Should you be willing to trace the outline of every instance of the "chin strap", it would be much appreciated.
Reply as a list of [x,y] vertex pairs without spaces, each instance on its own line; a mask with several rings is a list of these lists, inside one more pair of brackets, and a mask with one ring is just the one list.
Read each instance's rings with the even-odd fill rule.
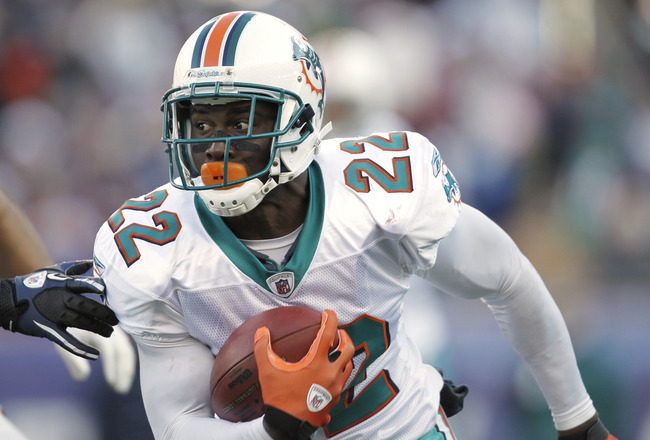
[[333,129],[333,125],[331,121],[326,124],[322,128],[319,133],[315,144],[315,154],[318,154],[320,148],[320,144],[323,138]]
[[[240,187],[222,190],[224,193],[228,190],[228,195],[238,203],[222,206],[214,200],[210,200],[205,193],[212,190],[197,191],[209,210],[216,215],[224,217],[230,217],[244,214],[255,208],[261,201],[265,195],[278,185],[275,179],[270,178],[264,184],[258,179],[254,179],[246,182]],[[257,189],[253,190],[251,194],[248,190],[251,186],[253,187],[257,186]]]
[[[294,179],[298,175],[295,173],[282,173],[281,170],[282,164],[279,151],[277,151],[276,156],[273,162],[270,173],[271,176],[276,176],[278,180],[278,184],[283,184],[290,181]],[[323,126],[316,137],[314,141],[313,147],[314,156],[319,154],[321,141],[332,129],[332,122],[329,122]]]

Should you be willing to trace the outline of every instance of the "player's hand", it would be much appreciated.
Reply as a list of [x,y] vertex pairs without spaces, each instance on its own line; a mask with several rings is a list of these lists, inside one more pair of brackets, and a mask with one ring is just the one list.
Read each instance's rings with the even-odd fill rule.
[[443,386],[440,391],[440,405],[448,418],[457,414],[464,409],[464,401],[469,391],[468,385],[456,385],[452,380],[444,378],[443,370],[437,368],[438,371],[443,378]]
[[89,359],[98,359],[99,350],[80,341],[67,331],[68,327],[75,327],[95,333],[105,337],[109,337],[118,321],[113,311],[104,305],[81,294],[104,294],[105,288],[102,279],[78,275],[87,271],[92,265],[92,261],[85,260],[64,263],[39,270],[27,275],[0,281],[0,324],[6,329],[28,335],[47,338],[73,354]]
[[330,354],[337,330],[338,322],[336,314],[329,309],[322,313],[321,327],[307,354],[299,361],[295,363],[286,362],[272,350],[269,330],[265,327],[258,329],[255,335],[254,351],[265,408],[264,424],[272,437],[287,439],[306,439],[318,428],[328,423],[330,419],[329,412],[340,399],[341,392],[352,372],[353,366],[351,360],[354,354],[354,345],[345,330],[339,330],[339,345],[334,353]]
[[[97,348],[100,352],[100,356],[104,377],[109,386],[118,394],[127,394],[131,389],[135,375],[136,367],[136,358],[135,350],[128,335],[120,328],[115,326],[112,335],[108,338],[104,338],[94,333],[78,329],[69,328],[68,332],[85,344]],[[55,344],[57,351],[63,360],[72,378],[78,381],[86,381],[91,372],[91,366],[89,361],[74,355]]]
[[586,422],[573,429],[566,431],[558,431],[558,440],[618,440],[613,435],[612,436],[599,418],[597,413],[596,415]]

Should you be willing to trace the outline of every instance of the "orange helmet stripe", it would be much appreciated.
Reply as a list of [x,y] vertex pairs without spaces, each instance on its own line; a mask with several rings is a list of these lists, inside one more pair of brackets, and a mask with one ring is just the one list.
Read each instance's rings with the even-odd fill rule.
[[220,65],[222,48],[224,44],[224,39],[232,23],[241,14],[237,12],[233,12],[224,15],[216,23],[207,41],[204,55],[203,66],[216,66]]

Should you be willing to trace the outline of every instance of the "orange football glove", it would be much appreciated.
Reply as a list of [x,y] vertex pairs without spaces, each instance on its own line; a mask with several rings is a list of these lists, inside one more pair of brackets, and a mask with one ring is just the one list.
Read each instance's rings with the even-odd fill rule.
[[[301,360],[295,363],[286,362],[275,353],[271,347],[269,330],[265,327],[260,328],[255,332],[254,351],[265,408],[265,424],[270,415],[273,419],[270,424],[275,428],[294,438],[293,429],[300,430],[302,422],[308,422],[312,427],[311,431],[328,423],[330,419],[329,412],[340,399],[341,392],[352,372],[353,366],[351,361],[355,350],[353,342],[344,330],[339,330],[339,345],[334,353],[330,356],[338,325],[338,318],[333,311],[327,310],[322,313],[321,326],[317,335],[308,352]],[[278,425],[278,419],[282,425],[286,415],[291,416],[288,425],[292,427]],[[278,413],[283,417],[277,418]]]

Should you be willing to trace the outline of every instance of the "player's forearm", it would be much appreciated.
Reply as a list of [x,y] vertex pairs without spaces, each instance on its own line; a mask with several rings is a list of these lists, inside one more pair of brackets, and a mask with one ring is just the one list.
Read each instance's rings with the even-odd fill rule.
[[420,274],[446,292],[467,299],[483,299],[490,307],[501,330],[509,340],[513,347],[528,364],[552,411],[557,429],[568,429],[576,426],[592,417],[595,411],[581,380],[568,331],[559,310],[535,269],[521,253],[513,241],[500,227],[474,208],[464,205],[456,226],[449,236],[441,241],[436,266]]
[[272,440],[262,425],[262,419],[241,423],[235,423],[215,418],[210,406],[209,389],[209,378],[214,358],[208,347],[191,337],[175,342],[155,342],[135,337],[139,353],[142,394],[149,422],[156,439],[177,440],[213,439],[218,440]]
[[528,365],[548,403],[557,429],[564,430],[572,428],[586,421],[595,414],[595,410],[582,382],[569,334],[560,312],[538,275],[528,261],[523,259],[519,277],[511,284],[509,289],[484,298],[494,315],[501,330],[513,347]]
[[184,414],[160,436],[156,435],[155,439],[174,440],[194,440],[196,439],[207,440],[272,440],[272,437],[267,434],[262,425],[262,418],[243,423],[234,423],[227,421],[206,417]]
[[28,273],[39,268],[52,264],[51,259],[42,241],[31,223],[27,217],[14,202],[10,200],[6,194],[0,190],[0,277],[11,277]]

